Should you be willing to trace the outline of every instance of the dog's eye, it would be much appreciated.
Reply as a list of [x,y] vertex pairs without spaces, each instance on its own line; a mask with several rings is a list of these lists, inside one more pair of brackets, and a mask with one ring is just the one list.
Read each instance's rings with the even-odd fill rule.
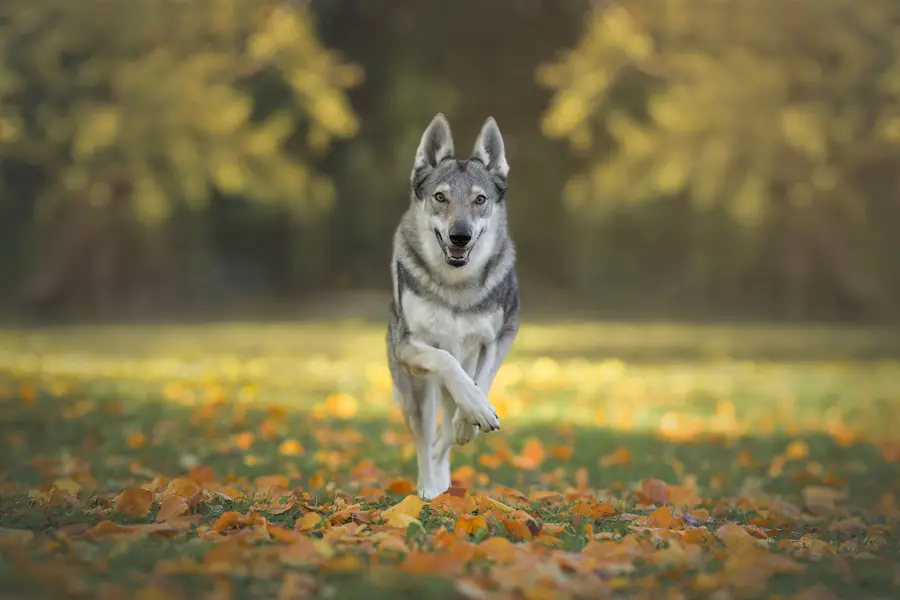
[[480,205],[484,204],[486,201],[486,197],[483,195],[479,195],[474,200],[475,204]]
[[434,198],[437,202],[441,203],[446,202],[446,198],[444,194],[440,192],[436,192],[438,193],[434,194]]

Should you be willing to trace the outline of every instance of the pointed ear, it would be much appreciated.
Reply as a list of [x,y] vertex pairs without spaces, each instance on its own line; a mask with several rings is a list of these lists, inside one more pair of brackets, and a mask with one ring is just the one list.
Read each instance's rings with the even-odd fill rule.
[[505,180],[508,176],[509,168],[506,158],[503,140],[498,125],[492,116],[487,118],[474,145],[472,157],[483,163],[491,173]]
[[414,165],[411,176],[411,182],[418,198],[420,186],[435,167],[443,160],[454,156],[454,148],[452,136],[448,121],[442,113],[437,113],[424,132],[415,156]]

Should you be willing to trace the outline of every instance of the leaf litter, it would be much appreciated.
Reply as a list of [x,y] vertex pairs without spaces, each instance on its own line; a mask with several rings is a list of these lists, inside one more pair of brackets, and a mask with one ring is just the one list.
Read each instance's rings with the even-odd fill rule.
[[[578,432],[568,422],[530,431],[508,418],[502,435],[481,436],[473,449],[456,451],[452,487],[429,503],[415,496],[412,443],[397,417],[355,422],[365,394],[326,394],[310,413],[295,417],[281,405],[246,404],[219,377],[198,383],[166,381],[162,394],[185,400],[176,411],[161,404],[154,414],[72,383],[32,379],[0,379],[0,414],[25,426],[4,432],[5,466],[0,476],[0,562],[13,566],[3,578],[56,597],[137,598],[231,598],[428,597],[485,599],[766,597],[802,600],[838,598],[840,589],[857,597],[889,597],[900,588],[898,456],[882,438],[869,443],[834,427],[825,441],[797,434],[777,446],[756,447],[722,431],[701,431],[689,439],[662,427],[650,447],[605,433],[603,444],[590,445],[596,429]],[[894,477],[871,479],[869,464]],[[552,387],[552,380],[534,380],[535,389]]]

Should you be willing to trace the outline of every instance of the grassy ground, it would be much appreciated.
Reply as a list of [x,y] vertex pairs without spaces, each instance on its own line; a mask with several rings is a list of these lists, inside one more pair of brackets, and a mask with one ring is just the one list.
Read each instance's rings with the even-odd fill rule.
[[0,333],[0,598],[525,598],[637,597],[894,598],[900,594],[900,334],[870,330],[574,323],[525,327],[491,394],[503,428],[454,453],[454,489],[425,506],[414,497],[414,449],[392,402],[380,325],[323,322],[316,324],[239,324],[174,327],[63,328]]

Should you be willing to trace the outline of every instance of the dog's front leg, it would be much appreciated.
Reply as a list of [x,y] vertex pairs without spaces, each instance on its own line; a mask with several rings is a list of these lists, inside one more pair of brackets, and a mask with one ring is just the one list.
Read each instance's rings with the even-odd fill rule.
[[407,371],[415,376],[431,378],[448,390],[463,418],[468,422],[479,427],[485,431],[499,430],[500,424],[496,412],[484,393],[478,387],[456,359],[447,351],[430,346],[420,341],[408,338],[399,343],[396,352],[397,360]]
[[486,355],[485,360],[481,362],[475,375],[475,381],[478,387],[483,391],[485,395],[488,395],[490,388],[512,345],[517,334],[517,327],[513,327],[503,330],[496,342],[486,347]]
[[442,493],[449,487],[449,474],[443,474],[432,457],[432,448],[435,442],[440,391],[439,385],[430,379],[417,378],[412,381],[412,392],[413,400],[405,417],[415,441],[417,458],[417,490],[420,497],[425,500],[430,500]]

